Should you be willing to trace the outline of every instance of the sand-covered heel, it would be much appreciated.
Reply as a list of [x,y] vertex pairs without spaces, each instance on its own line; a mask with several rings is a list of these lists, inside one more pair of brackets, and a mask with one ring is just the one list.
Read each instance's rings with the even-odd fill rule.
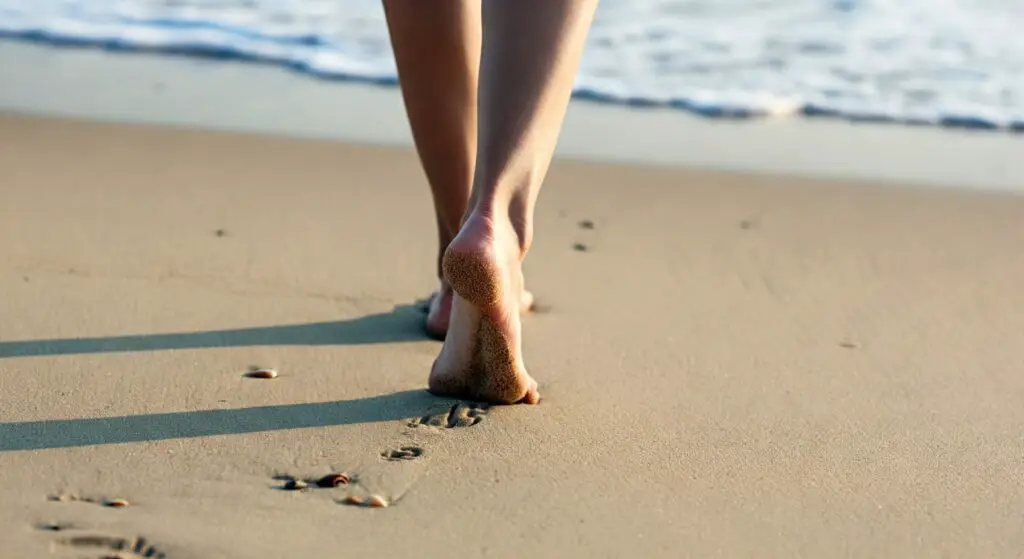
[[502,301],[501,271],[494,256],[486,250],[479,249],[466,251],[450,246],[444,255],[442,263],[443,272],[446,280],[460,297],[482,310],[493,307]]

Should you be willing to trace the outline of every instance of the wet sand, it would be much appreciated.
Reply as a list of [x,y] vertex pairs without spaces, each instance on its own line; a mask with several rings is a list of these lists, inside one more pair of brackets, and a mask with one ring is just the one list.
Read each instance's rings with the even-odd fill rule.
[[[312,79],[272,66],[136,53],[115,55],[96,49],[64,49],[0,40],[0,111],[112,121],[168,125],[406,147],[412,142],[398,89],[391,87],[373,87],[351,82]],[[962,189],[993,190],[1024,193],[1024,177],[1020,163],[1023,135],[908,126],[855,123],[830,119],[735,120],[699,118],[679,110],[649,108],[641,109],[576,101],[570,105],[557,150],[558,155],[599,162],[678,166],[695,169],[749,172],[785,177],[850,179]]]
[[[429,196],[411,149],[6,115],[0,119],[0,509],[3,557],[101,557],[120,545],[168,558],[449,557],[1017,557],[1024,548],[1022,333],[1024,329],[1024,199],[1010,195],[609,164],[556,161],[541,199],[527,277],[541,310],[525,319],[526,360],[545,398],[539,407],[475,407],[424,393],[426,374],[439,346],[422,335],[416,301],[433,290],[434,238]],[[333,472],[353,477],[340,487],[284,491],[287,477],[314,479]],[[346,496],[382,495],[392,506],[376,509],[347,506]],[[277,379],[245,378],[252,366],[275,368]],[[112,498],[127,499],[127,508],[103,507]]]

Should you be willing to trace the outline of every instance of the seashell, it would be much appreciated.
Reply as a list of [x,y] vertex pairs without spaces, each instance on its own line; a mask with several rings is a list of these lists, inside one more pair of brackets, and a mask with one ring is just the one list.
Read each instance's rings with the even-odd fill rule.
[[326,488],[330,488],[337,487],[341,485],[347,485],[351,480],[347,474],[343,473],[335,473],[333,474],[329,474],[321,478],[316,482],[319,487]]
[[250,378],[265,379],[275,379],[278,375],[277,371],[273,369],[253,369],[245,375]]
[[388,502],[382,497],[378,495],[374,495],[365,499],[363,503],[365,506],[373,508],[384,508],[388,506]]
[[123,508],[128,507],[130,503],[126,499],[116,498],[114,499],[108,499],[103,502],[103,505],[108,507],[115,508]]

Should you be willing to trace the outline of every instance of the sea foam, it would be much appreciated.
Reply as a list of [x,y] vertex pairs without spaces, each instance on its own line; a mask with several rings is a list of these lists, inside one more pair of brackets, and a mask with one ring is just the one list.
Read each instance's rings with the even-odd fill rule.
[[[576,96],[605,102],[670,106],[711,117],[739,118],[799,115],[840,117],[852,120],[937,125],[1024,132],[1024,34],[1019,31],[1024,18],[1024,0],[602,0],[591,32],[576,83]],[[0,0],[0,36],[64,45],[95,45],[117,50],[141,50],[264,61],[281,64],[316,77],[395,84],[396,74],[380,0]]]

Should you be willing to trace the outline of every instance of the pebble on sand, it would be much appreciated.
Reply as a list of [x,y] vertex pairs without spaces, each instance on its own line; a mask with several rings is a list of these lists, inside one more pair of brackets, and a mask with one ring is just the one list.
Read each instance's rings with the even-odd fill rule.
[[124,508],[129,506],[129,502],[124,499],[117,498],[113,499],[109,499],[104,501],[102,505],[113,508]]
[[365,499],[364,506],[375,508],[383,508],[388,506],[388,502],[382,497],[378,495],[373,495]]
[[284,489],[289,490],[301,490],[307,488],[308,484],[302,480],[292,479],[288,479],[284,485]]
[[250,378],[265,379],[275,379],[278,375],[277,371],[273,369],[253,369],[245,375]]

